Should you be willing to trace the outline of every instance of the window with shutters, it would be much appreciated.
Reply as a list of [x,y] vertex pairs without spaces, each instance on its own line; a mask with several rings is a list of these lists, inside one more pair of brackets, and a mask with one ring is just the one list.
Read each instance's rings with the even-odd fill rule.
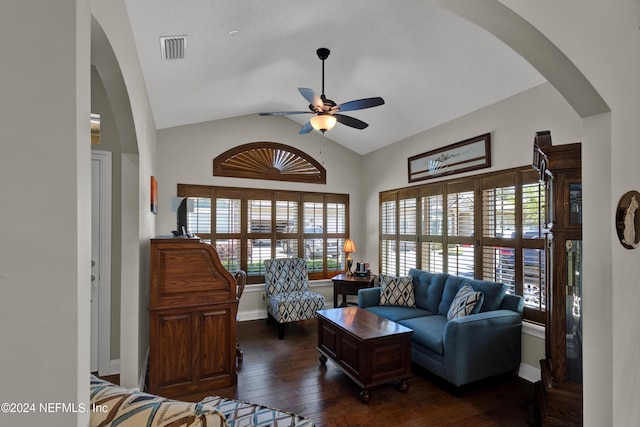
[[310,279],[330,278],[345,269],[343,247],[349,231],[349,196],[345,194],[316,193],[223,187],[178,184],[178,196],[187,197],[193,209],[188,212],[188,230],[215,246],[223,264],[229,271],[246,270],[249,283],[264,283],[264,259],[285,257],[305,257]]
[[447,231],[445,243],[446,255],[444,262],[444,271],[455,275],[467,277],[474,277],[474,250],[473,245],[474,227],[475,199],[472,181],[449,183],[446,189],[447,211]]
[[545,281],[544,218],[546,200],[544,186],[538,182],[538,176],[529,166],[510,170],[380,193],[380,271],[387,274],[404,275],[413,267],[436,273],[444,272],[460,276],[500,282],[507,286],[507,292],[523,296],[525,305],[525,319],[544,323],[546,285]]
[[400,274],[407,274],[410,268],[414,268],[417,264],[416,260],[417,250],[416,244],[417,240],[417,199],[414,193],[410,192],[409,194],[401,194],[401,198],[398,201],[398,240],[397,244],[398,264],[397,263]]
[[420,205],[421,209],[420,214],[421,234],[420,239],[420,250],[421,268],[436,273],[440,273],[444,272],[443,250],[444,232],[444,196],[440,190],[441,186],[431,186],[421,190]]
[[382,273],[393,274],[397,274],[396,239],[397,202],[395,193],[389,194],[381,194],[380,211],[380,259],[381,257],[380,269]]

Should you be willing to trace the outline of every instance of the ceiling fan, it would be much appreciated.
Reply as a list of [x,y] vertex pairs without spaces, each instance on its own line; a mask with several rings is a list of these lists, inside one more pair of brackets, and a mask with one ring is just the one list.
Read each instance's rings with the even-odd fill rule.
[[314,129],[324,132],[333,128],[336,122],[358,129],[365,129],[369,124],[355,118],[341,114],[339,112],[359,110],[379,106],[385,103],[382,97],[377,97],[355,100],[340,104],[336,104],[333,100],[326,98],[324,91],[324,62],[330,54],[330,50],[326,48],[319,48],[317,51],[318,58],[322,60],[322,93],[319,97],[312,89],[306,88],[300,88],[298,89],[301,94],[309,103],[309,111],[292,111],[268,112],[258,113],[262,116],[271,116],[301,114],[316,114],[301,129],[299,134],[305,134]]

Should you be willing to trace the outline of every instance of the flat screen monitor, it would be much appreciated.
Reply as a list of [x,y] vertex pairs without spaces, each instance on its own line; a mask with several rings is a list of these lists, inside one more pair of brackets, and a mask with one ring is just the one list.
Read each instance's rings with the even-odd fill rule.
[[190,236],[188,229],[187,214],[188,210],[187,203],[187,199],[185,196],[180,203],[177,209],[177,230],[173,231],[174,236]]

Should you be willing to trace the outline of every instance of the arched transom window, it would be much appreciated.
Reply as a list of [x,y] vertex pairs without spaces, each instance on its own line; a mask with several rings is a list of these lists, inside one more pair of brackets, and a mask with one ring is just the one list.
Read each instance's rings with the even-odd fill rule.
[[288,145],[271,142],[255,142],[242,145],[229,150],[216,157],[213,162],[213,175],[218,176],[273,180],[295,182],[326,184],[326,169],[310,156],[302,151]]

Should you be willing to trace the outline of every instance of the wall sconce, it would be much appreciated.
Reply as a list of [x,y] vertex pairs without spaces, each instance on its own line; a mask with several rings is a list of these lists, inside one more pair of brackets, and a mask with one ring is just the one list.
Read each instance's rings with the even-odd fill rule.
[[351,271],[353,261],[350,255],[351,253],[355,253],[357,250],[355,244],[351,239],[347,238],[344,245],[343,250],[347,255],[345,260],[347,265],[347,276],[353,276],[353,273]]

